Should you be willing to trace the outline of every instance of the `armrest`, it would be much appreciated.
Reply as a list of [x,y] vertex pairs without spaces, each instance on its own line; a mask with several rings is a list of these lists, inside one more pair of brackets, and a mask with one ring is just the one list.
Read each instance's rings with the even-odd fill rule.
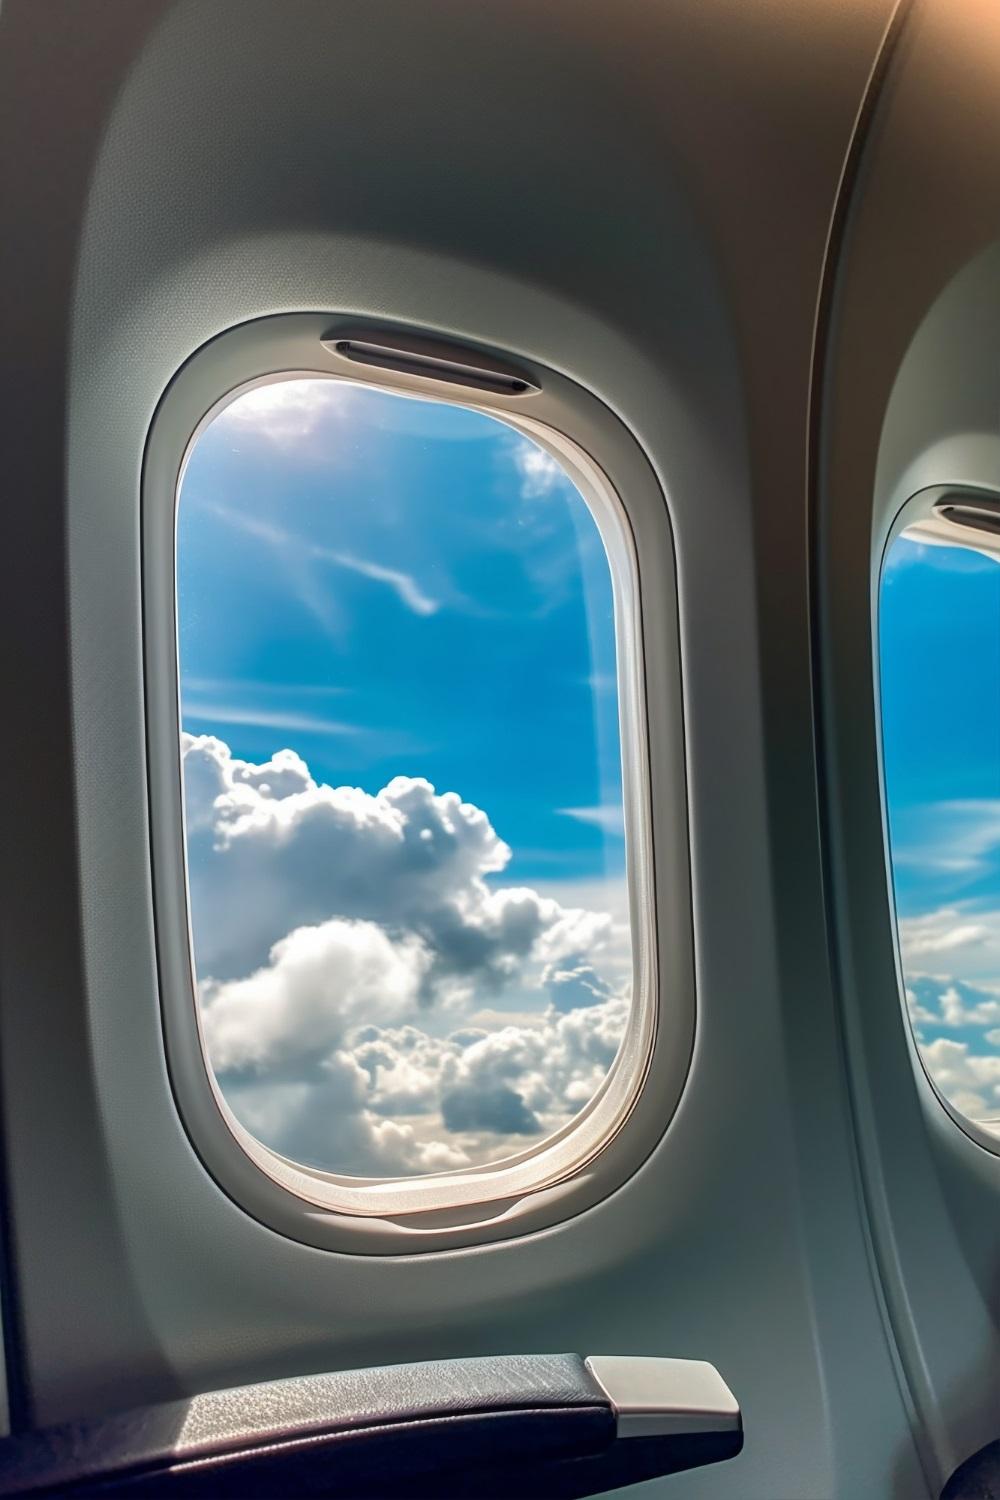
[[437,1361],[261,1383],[105,1418],[35,1431],[0,1443],[0,1497],[99,1493],[160,1494],[180,1497],[334,1495],[340,1500],[350,1497],[427,1497],[516,1495],[581,1496],[734,1456],[743,1446],[739,1406],[713,1366],[694,1361],[539,1355]]

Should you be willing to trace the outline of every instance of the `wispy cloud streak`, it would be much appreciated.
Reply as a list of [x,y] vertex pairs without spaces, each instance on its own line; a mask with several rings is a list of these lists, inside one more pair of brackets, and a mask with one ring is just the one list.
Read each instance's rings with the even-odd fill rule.
[[310,555],[359,574],[373,581],[383,583],[392,589],[403,604],[415,613],[424,616],[435,614],[440,607],[440,603],[425,594],[412,575],[348,554],[312,545]]
[[185,723],[242,725],[297,732],[337,735],[353,735],[360,732],[358,726],[312,714],[234,706],[229,704],[183,702],[182,716]]
[[557,809],[558,814],[601,829],[604,833],[624,837],[624,822],[623,809],[620,803],[610,803],[591,807],[565,808]]
[[441,608],[440,601],[432,598],[423,590],[412,575],[367,559],[311,542],[274,524],[245,514],[231,507],[216,503],[211,506],[213,513],[231,525],[283,554],[286,558],[327,563],[340,567],[391,588],[402,604],[416,614],[426,617],[435,613]]

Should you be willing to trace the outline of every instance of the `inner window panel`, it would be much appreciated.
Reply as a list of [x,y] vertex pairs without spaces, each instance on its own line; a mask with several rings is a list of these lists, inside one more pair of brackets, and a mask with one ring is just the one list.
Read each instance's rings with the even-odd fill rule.
[[291,375],[243,390],[200,429],[183,472],[177,518],[177,603],[188,894],[196,994],[205,1056],[227,1107],[253,1137],[296,1164],[349,1177],[390,1179],[480,1167],[521,1153],[566,1127],[599,1091],[630,1020],[633,966],[627,883],[612,570],[594,515],[559,461],[540,443],[486,412],[355,383]]

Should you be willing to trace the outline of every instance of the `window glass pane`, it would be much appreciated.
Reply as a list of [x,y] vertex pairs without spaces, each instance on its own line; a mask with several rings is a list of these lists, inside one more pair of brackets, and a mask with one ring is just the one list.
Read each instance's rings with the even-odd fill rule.
[[880,637],[884,761],[892,863],[906,999],[915,1038],[928,1073],[953,1108],[1000,1137],[1000,559],[969,547],[927,543],[916,528],[896,539],[887,557],[881,588]]
[[224,1098],[240,1122],[264,1144],[299,1163],[341,1174],[390,1178],[480,1165],[521,1152],[564,1126],[594,1095],[615,1055],[630,1012],[632,961],[627,902],[612,583],[606,551],[591,511],[555,458],[508,425],[484,413],[338,381],[290,377],[245,391],[201,430],[184,473],[177,519],[178,620],[189,897],[204,1044]]

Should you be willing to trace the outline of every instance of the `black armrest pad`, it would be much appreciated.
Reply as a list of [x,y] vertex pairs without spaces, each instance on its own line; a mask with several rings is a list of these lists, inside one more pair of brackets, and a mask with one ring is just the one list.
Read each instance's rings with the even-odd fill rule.
[[393,1468],[404,1462],[408,1473],[466,1467],[490,1445],[495,1463],[550,1460],[599,1452],[615,1441],[614,1411],[577,1355],[541,1356],[441,1361],[303,1377],[226,1390],[99,1420],[53,1427],[0,1445],[0,1496],[52,1493],[95,1482],[139,1489],[172,1475],[174,1492],[197,1493],[196,1474],[212,1475],[207,1493],[221,1493],[226,1473],[241,1474],[236,1493],[248,1493],[248,1472],[263,1476],[277,1461],[294,1467],[300,1492],[321,1492],[305,1471],[316,1469],[318,1446],[330,1453],[320,1477],[325,1488],[336,1471],[338,1493],[353,1469],[363,1476],[386,1466],[377,1462],[376,1445]]

